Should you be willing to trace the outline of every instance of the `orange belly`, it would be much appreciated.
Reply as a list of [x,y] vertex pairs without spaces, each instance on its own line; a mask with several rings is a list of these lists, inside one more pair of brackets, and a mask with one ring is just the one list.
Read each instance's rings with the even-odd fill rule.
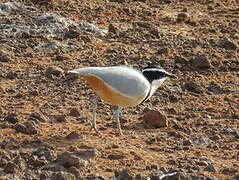
[[141,97],[131,98],[123,95],[118,92],[116,92],[111,88],[104,83],[103,80],[95,76],[91,75],[79,75],[82,77],[86,80],[95,93],[102,99],[106,102],[111,104],[123,107],[134,106],[138,104],[144,99],[145,95],[139,96]]

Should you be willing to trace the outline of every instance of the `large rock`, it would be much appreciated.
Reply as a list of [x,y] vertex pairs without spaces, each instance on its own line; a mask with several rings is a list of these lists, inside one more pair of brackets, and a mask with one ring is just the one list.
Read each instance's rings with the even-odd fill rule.
[[166,116],[160,112],[158,111],[151,110],[145,114],[143,118],[143,119],[146,123],[146,124],[157,128],[162,127],[167,127],[168,125],[168,121]]

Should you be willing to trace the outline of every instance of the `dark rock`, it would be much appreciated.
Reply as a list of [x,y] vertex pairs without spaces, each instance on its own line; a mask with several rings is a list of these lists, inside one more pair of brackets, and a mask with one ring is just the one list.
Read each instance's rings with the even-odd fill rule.
[[167,127],[168,125],[168,121],[166,116],[160,112],[158,111],[151,110],[145,114],[143,118],[144,122],[145,120],[146,125],[148,125],[156,127],[156,128],[161,127]]
[[183,12],[181,14],[180,12],[177,16],[177,20],[176,20],[178,23],[187,21],[188,19],[188,14]]
[[32,154],[38,156],[39,159],[45,159],[49,161],[52,161],[56,159],[56,153],[54,151],[47,147],[41,146],[43,147],[39,147],[35,152],[34,150]]
[[216,171],[215,167],[211,164],[209,165],[208,166],[204,168],[204,171],[212,172],[216,172]]
[[188,60],[185,58],[181,56],[175,56],[174,59],[175,63],[184,64],[188,63]]
[[191,65],[196,68],[201,69],[207,69],[212,68],[211,62],[209,60],[206,55],[202,54],[198,54],[200,55],[197,55],[190,60]]
[[178,132],[176,131],[170,131],[168,132],[167,132],[169,136],[171,136],[181,139],[184,137]]
[[55,174],[51,177],[51,180],[76,180],[75,176],[70,173],[64,172],[59,172]]
[[75,131],[70,133],[64,138],[72,140],[73,139],[79,139],[80,135],[76,132]]
[[65,34],[64,37],[66,38],[73,39],[78,38],[81,34],[80,30],[75,26],[74,25],[70,25],[68,28],[68,30]]
[[47,121],[43,118],[45,117],[42,117],[42,115],[40,113],[34,112],[30,114],[29,119],[29,120],[37,122],[39,121],[41,122],[45,122]]
[[90,160],[95,158],[97,154],[97,150],[95,148],[91,148],[90,149],[86,149],[78,150],[80,151],[76,152],[77,156],[78,156],[82,159],[86,161],[90,161]]
[[53,60],[58,61],[63,61],[71,59],[70,58],[70,56],[65,54],[61,54],[63,55],[60,54],[58,55],[56,55]]
[[119,35],[119,31],[117,27],[115,25],[111,24],[109,24],[108,28],[108,32],[111,33],[116,34],[114,35]]
[[80,114],[77,108],[71,108],[70,111],[69,116],[78,117],[80,116]]
[[193,142],[189,139],[187,139],[183,141],[183,145],[186,146],[192,146],[193,144]]
[[58,76],[62,75],[64,72],[64,70],[58,67],[52,66],[50,67],[49,67],[46,69],[45,74],[48,78],[52,78],[53,75]]
[[75,177],[79,178],[80,174],[80,173],[79,169],[74,166],[72,166],[68,169],[68,173],[69,172],[75,176]]
[[28,121],[27,122],[21,123],[17,123],[14,128],[16,128],[14,129],[18,132],[24,133],[22,134],[27,134],[31,135],[33,134],[37,134],[37,131],[35,123]]
[[0,168],[1,168],[7,165],[8,161],[4,158],[3,159],[0,155]]
[[185,89],[191,92],[195,93],[200,94],[204,92],[203,88],[199,85],[192,81],[188,81],[190,82],[186,82],[184,86]]
[[6,78],[11,79],[12,80],[17,78],[17,73],[15,72],[9,72],[8,74],[7,72]]
[[52,116],[56,122],[66,122],[66,115],[62,114],[58,114],[60,115],[52,115]]
[[43,166],[47,164],[47,162],[48,161],[39,159],[35,156],[31,157],[29,159],[28,165],[30,165],[35,168],[38,168]]
[[11,59],[7,52],[5,52],[5,51],[0,49],[0,62],[9,62]]
[[225,168],[222,170],[222,173],[226,175],[230,175],[234,174],[238,172],[239,171],[235,169]]
[[49,172],[48,174],[46,171],[44,171],[39,175],[39,179],[42,180],[46,180],[50,178]]
[[177,162],[174,160],[169,160],[168,159],[167,164],[173,165],[177,165]]
[[9,161],[11,162],[8,162],[4,169],[4,172],[7,173],[16,173],[19,169],[17,165],[13,162]]
[[134,179],[134,175],[129,171],[131,170],[125,169],[124,170],[117,172],[115,172],[115,174],[116,180],[133,180]]
[[234,176],[232,179],[229,180],[239,180],[239,175]]
[[65,152],[64,152],[57,157],[56,162],[57,162],[66,168],[69,168],[73,166],[78,167],[85,167],[87,162],[83,160],[83,159],[76,155],[79,155],[75,153],[72,153],[67,151]]
[[109,154],[107,158],[112,160],[116,160],[123,159],[126,157],[124,154],[110,154],[110,156]]
[[18,114],[12,113],[8,114],[4,119],[4,120],[14,124],[18,122],[17,115]]
[[233,50],[237,50],[238,48],[238,46],[233,40],[226,38],[219,40],[219,46],[226,49]]

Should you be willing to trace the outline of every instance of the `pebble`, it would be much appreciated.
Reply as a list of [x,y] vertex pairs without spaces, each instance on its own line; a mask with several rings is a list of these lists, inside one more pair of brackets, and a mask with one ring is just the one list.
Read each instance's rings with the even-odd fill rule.
[[14,128],[16,128],[14,129],[18,132],[20,132],[24,134],[28,134],[30,135],[37,134],[37,132],[38,132],[34,123],[29,121],[22,123],[17,123]]
[[18,169],[17,165],[13,162],[9,161],[5,167],[4,170],[5,173],[15,173],[19,170]]
[[15,113],[11,113],[7,115],[4,119],[4,120],[9,122],[13,124],[17,123],[19,121],[17,117],[17,114]]
[[116,171],[115,174],[116,180],[133,180],[134,178],[134,176],[132,172],[128,169],[124,169],[120,171]]
[[116,34],[114,35],[119,35],[119,31],[117,27],[114,25],[110,23],[108,27],[108,32],[111,33]]
[[237,50],[238,49],[238,45],[231,39],[227,38],[222,38],[224,39],[220,39],[219,42],[219,46],[222,48],[230,50]]
[[79,139],[80,135],[76,132],[75,131],[70,133],[64,138],[71,140],[75,139]]
[[0,49],[0,62],[9,62],[11,59],[7,52],[5,52],[5,51]]
[[146,124],[157,128],[162,127],[168,127],[168,121],[166,116],[160,112],[159,111],[151,110],[145,114],[143,118],[143,119],[146,123]]
[[208,69],[213,67],[207,56],[203,54],[201,54],[194,56],[190,61],[191,65],[196,68],[201,69]]
[[211,164],[208,165],[208,166],[204,168],[204,171],[212,172],[216,172],[216,171],[215,167]]
[[37,122],[39,121],[41,122],[45,122],[47,121],[43,118],[45,117],[41,117],[43,116],[39,113],[35,112],[31,113],[29,116],[29,120]]
[[69,114],[69,116],[78,117],[80,116],[80,113],[78,109],[76,108],[71,108]]
[[56,155],[55,151],[54,151],[51,149],[47,147],[42,146],[42,147],[37,148],[36,151],[33,151],[32,154],[38,156],[39,159],[45,159],[49,161],[52,161],[56,159]]
[[53,74],[55,76],[59,76],[63,74],[64,72],[64,70],[58,67],[54,66],[51,66],[47,68],[45,72],[46,77],[51,78],[53,78]]
[[1,168],[7,165],[8,161],[4,158],[1,157],[0,160],[0,166]]
[[201,86],[196,83],[192,81],[189,81],[184,84],[184,88],[189,91],[197,94],[200,94],[204,92],[204,90]]
[[69,168],[73,166],[80,168],[78,167],[86,167],[87,163],[87,162],[78,156],[77,157],[77,153],[72,153],[67,151],[65,152],[64,152],[57,157],[56,162],[58,162],[58,163],[66,168]]
[[55,121],[56,122],[60,122],[58,123],[65,122],[66,122],[66,115],[62,114],[58,114],[60,115],[52,115],[52,116]]
[[51,180],[76,180],[76,177],[70,173],[64,172],[60,171],[62,172],[58,172],[58,173],[52,175]]

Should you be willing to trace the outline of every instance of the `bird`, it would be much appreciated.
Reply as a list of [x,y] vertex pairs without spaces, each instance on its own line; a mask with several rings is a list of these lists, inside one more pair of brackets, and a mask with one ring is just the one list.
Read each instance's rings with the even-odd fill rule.
[[[108,103],[116,106],[115,114],[117,123],[118,133],[121,135],[123,135],[119,118],[122,108],[136,106],[148,100],[155,92],[158,88],[166,79],[171,78],[176,78],[176,75],[170,73],[165,70],[159,66],[150,66],[144,67],[141,71],[131,67],[125,66],[107,66],[103,67],[84,67],[77,69],[69,70],[68,73],[73,73],[78,75],[84,79],[89,85],[98,97],[99,98]],[[99,132],[96,126],[96,109],[98,101],[96,97],[91,100],[93,110],[92,111],[93,117],[91,125],[91,128],[98,132]]]

